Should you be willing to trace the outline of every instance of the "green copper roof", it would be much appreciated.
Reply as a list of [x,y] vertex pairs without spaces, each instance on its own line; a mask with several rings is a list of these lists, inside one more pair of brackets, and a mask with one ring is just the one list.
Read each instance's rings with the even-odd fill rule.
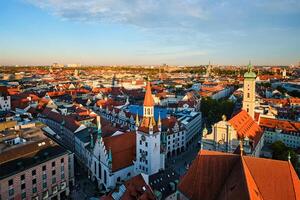
[[253,65],[252,67],[251,62],[249,62],[247,69],[248,67],[248,71],[244,74],[244,78],[256,78],[256,76],[255,72],[251,71],[253,70]]

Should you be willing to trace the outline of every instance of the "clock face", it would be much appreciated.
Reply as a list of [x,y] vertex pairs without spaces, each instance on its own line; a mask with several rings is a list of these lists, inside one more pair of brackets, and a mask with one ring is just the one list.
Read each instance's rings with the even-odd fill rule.
[[145,141],[146,139],[144,135],[141,136],[142,141]]

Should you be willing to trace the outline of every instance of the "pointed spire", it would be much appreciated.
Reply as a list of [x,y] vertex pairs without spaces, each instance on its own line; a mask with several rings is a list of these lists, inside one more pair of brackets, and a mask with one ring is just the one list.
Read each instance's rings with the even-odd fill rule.
[[150,120],[149,123],[149,128],[153,128],[153,118],[148,119]]
[[101,123],[100,119],[101,119],[99,115],[98,115],[96,119],[97,121],[97,138],[99,143],[100,141],[100,140],[102,136],[102,132]]
[[135,123],[136,127],[139,127],[139,117],[137,112],[136,117]]
[[151,89],[151,84],[149,80],[148,79],[146,87],[146,91],[144,101],[144,106],[151,107],[155,106],[154,105],[154,100],[152,96]]
[[160,111],[158,117],[158,121],[157,125],[161,125],[161,120]]
[[159,113],[157,125],[160,132],[161,130],[161,124],[162,126],[161,122],[160,111]]
[[251,60],[249,60],[249,63],[247,69],[248,67],[248,72],[251,72],[253,69],[253,67],[251,63]]
[[240,155],[243,156],[243,150],[244,152],[243,143],[243,139],[241,138],[239,142],[240,146]]

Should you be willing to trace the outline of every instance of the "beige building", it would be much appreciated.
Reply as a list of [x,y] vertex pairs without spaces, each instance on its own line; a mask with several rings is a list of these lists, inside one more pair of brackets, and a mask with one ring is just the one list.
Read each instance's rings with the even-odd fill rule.
[[209,150],[213,150],[223,152],[231,152],[229,153],[235,152],[238,148],[240,144],[241,138],[243,142],[243,149],[246,154],[251,154],[257,156],[259,156],[263,143],[262,131],[258,125],[251,117],[246,111],[242,110],[228,121],[224,115],[223,120],[217,123],[212,126],[212,133],[208,134],[204,129],[202,141],[202,149]]
[[244,152],[247,154],[251,154],[259,157],[263,142],[262,131],[258,125],[254,120],[255,96],[255,84],[256,74],[252,71],[253,69],[252,65],[248,64],[248,70],[244,76],[244,93],[243,106],[242,110],[229,120],[227,121],[225,115],[222,120],[212,126],[212,133],[208,134],[206,129],[204,130],[202,138],[202,148],[208,150],[214,150],[224,152],[234,152],[240,144],[240,142],[243,142]]
[[253,66],[249,63],[248,67],[248,71],[244,74],[244,80],[243,99],[243,110],[247,111],[248,114],[254,119],[255,100],[255,85],[256,75],[253,71]]

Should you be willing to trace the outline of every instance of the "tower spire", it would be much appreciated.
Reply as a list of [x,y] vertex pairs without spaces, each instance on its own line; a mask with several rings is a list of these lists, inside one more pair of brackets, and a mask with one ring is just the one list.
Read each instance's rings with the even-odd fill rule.
[[144,99],[144,106],[148,106],[149,107],[154,106],[154,102],[151,91],[151,85],[149,80],[148,79],[146,87],[146,91]]
[[249,63],[247,69],[248,67],[248,72],[252,72],[253,68],[252,63],[251,65],[251,60],[249,60]]
[[101,125],[100,116],[98,115],[96,119],[97,121],[97,137],[99,143],[102,136],[102,132]]
[[241,138],[239,142],[240,146],[240,156],[243,156],[243,150],[244,152],[243,143],[243,138]]
[[136,117],[135,123],[136,127],[139,127],[139,117],[137,112]]

